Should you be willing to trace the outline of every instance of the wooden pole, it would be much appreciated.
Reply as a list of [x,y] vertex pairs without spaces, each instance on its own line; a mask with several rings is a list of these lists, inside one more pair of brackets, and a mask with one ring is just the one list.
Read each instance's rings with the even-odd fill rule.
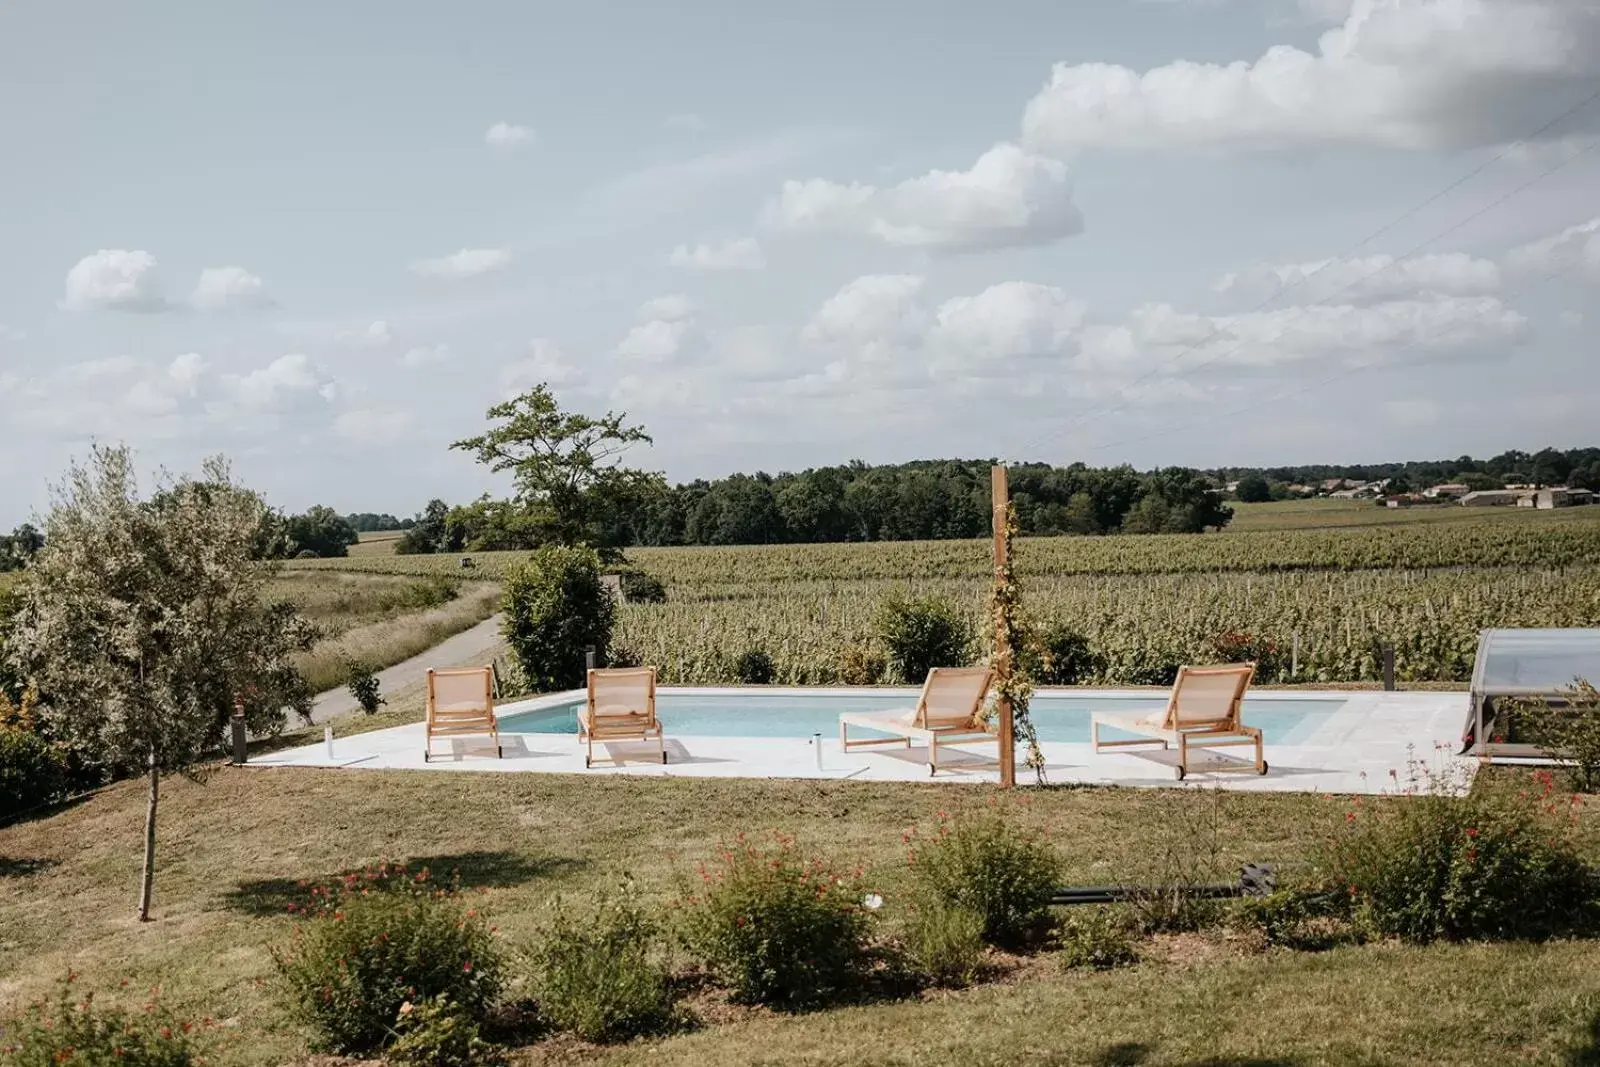
[[[1000,582],[1008,560],[1007,530],[1009,495],[1006,467],[997,465],[992,468],[992,490],[995,581]],[[1015,752],[1013,710],[1009,699],[1003,696],[997,702],[999,739],[1000,785],[1004,788],[1015,787]],[[997,685],[1008,680],[1012,669],[1008,628],[1010,620],[1000,617],[998,612],[993,622],[995,648],[994,667]]]

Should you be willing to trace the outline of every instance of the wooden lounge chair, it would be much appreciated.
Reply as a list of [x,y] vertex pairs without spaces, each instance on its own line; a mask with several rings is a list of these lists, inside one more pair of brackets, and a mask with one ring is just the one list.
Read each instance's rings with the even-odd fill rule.
[[[659,744],[661,763],[667,762],[662,726],[656,715],[656,669],[652,667],[632,668],[590,669],[587,674],[587,702],[579,711],[580,740],[586,744],[585,767],[593,766],[593,743],[617,740],[647,740],[653,737]],[[613,756],[613,763],[621,762]]]
[[489,734],[493,741],[497,758],[503,757],[494,706],[492,666],[478,668],[430,669],[427,673],[425,763],[431,759],[434,737]]
[[[1177,779],[1182,780],[1188,772],[1190,747],[1207,748],[1253,745],[1256,753],[1253,763],[1211,769],[1250,769],[1263,776],[1269,768],[1263,756],[1261,729],[1240,722],[1241,703],[1257,665],[1251,663],[1237,665],[1181,668],[1164,711],[1139,717],[1097,712],[1092,716],[1092,742],[1095,753],[1103,749],[1160,744],[1164,750],[1175,744],[1178,749]],[[1101,725],[1144,736],[1127,740],[1101,741],[1099,733]]]
[[[978,717],[993,677],[992,669],[982,666],[965,668],[937,667],[930,670],[917,703],[913,709],[865,713],[844,713],[839,716],[840,745],[846,752],[856,747],[904,743],[908,748],[915,740],[928,744],[930,776],[937,772],[939,746],[983,740],[999,743],[997,735],[984,728]],[[851,725],[894,736],[851,740],[846,731]]]

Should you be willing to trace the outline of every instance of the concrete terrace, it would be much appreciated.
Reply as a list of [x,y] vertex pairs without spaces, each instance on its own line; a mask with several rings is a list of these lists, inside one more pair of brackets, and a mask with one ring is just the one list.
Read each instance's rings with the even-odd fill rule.
[[[435,740],[433,759],[424,763],[424,725],[417,723],[333,740],[331,752],[322,742],[251,759],[249,766],[411,770],[445,773],[476,772],[608,774],[721,778],[770,778],[929,782],[925,748],[918,746],[841,751],[835,734],[822,736],[819,747],[809,738],[673,736],[670,716],[663,711],[669,763],[660,764],[654,742],[596,745],[596,766],[586,769],[576,734],[501,732],[504,757],[497,760],[486,736]],[[1468,784],[1477,761],[1454,756],[1469,700],[1465,692],[1344,692],[1345,702],[1297,744],[1267,745],[1268,774],[1263,778],[1250,772],[1206,772],[1191,749],[1191,771],[1184,784],[1218,785],[1235,790],[1368,794],[1401,791],[1417,764],[1435,775],[1452,771],[1451,781]],[[1175,752],[1127,750],[1095,754],[1088,743],[1043,742],[1049,783],[1173,787]],[[997,782],[991,746],[978,745],[968,752],[941,746],[938,782]],[[502,723],[519,714],[562,706],[584,698],[581,690],[501,705],[497,710]],[[1327,700],[1330,694],[1259,690],[1255,695],[1276,700]],[[739,690],[662,687],[661,695],[723,695]],[[1107,695],[1147,697],[1159,707],[1160,693],[1106,690]],[[772,694],[826,695],[830,690],[773,690]],[[1213,765],[1242,762],[1235,756],[1218,753]],[[907,707],[915,702],[916,690],[883,691],[905,696]],[[1033,781],[1032,773],[1018,766],[1018,783]],[[600,748],[621,763],[600,762]]]

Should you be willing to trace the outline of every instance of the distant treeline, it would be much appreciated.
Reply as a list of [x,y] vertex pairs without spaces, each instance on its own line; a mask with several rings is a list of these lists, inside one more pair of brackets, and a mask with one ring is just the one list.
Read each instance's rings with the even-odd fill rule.
[[[598,541],[613,546],[719,545],[970,538],[987,536],[991,529],[990,461],[948,460],[875,467],[860,463],[775,475],[761,473],[669,486],[660,483],[622,499],[595,501],[591,512]],[[1102,469],[1034,464],[1009,468],[1010,485],[1021,531],[1030,535],[1195,532],[1223,527],[1233,514],[1209,480],[1189,468],[1169,468],[1143,474],[1128,467]],[[400,552],[425,553],[526,548],[538,544],[544,529],[537,504],[485,499],[455,508],[433,500],[397,546]]]
[[1223,468],[1205,472],[1221,485],[1255,475],[1271,483],[1311,485],[1334,479],[1348,479],[1367,482],[1396,478],[1419,490],[1431,485],[1455,482],[1486,490],[1512,484],[1563,485],[1600,491],[1600,447],[1565,450],[1546,448],[1534,453],[1512,450],[1482,461],[1465,454],[1455,459],[1374,464],[1285,466],[1262,468]]

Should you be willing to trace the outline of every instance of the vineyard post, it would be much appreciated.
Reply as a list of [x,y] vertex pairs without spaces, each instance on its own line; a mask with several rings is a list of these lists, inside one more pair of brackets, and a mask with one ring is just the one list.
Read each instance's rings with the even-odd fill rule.
[[[1008,558],[1009,545],[1007,532],[1009,496],[1007,474],[1004,466],[997,465],[992,468],[992,512],[995,577],[997,583],[1001,581]],[[1003,694],[997,702],[1000,773],[1000,786],[1012,789],[1015,785],[1015,743],[1013,733],[1013,710],[1010,700]],[[1009,678],[1012,666],[1007,635],[1011,620],[1000,617],[1004,612],[998,612],[993,622],[995,630],[995,658],[994,667],[997,682],[1002,683]]]
[[1382,647],[1382,664],[1383,686],[1386,691],[1392,691],[1396,690],[1395,669],[1395,650],[1393,644],[1385,643]]
[[1300,635],[1297,629],[1293,634],[1292,654],[1291,665],[1291,678],[1296,678],[1298,675],[1298,670],[1300,654]]

